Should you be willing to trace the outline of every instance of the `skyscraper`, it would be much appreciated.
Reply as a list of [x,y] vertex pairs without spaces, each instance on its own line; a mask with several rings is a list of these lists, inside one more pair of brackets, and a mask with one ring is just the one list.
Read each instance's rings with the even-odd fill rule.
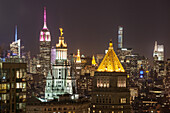
[[57,98],[60,96],[58,95],[68,94],[66,93],[71,94],[73,93],[72,88],[72,80],[70,74],[70,66],[68,62],[67,55],[67,45],[64,41],[63,33],[63,29],[61,27],[60,29],[60,33],[61,33],[59,38],[59,42],[60,43],[56,44],[56,60],[55,64],[52,65],[52,74],[50,70],[46,80],[45,94],[45,98],[49,100],[52,99]]
[[99,113],[129,113],[131,112],[130,103],[130,94],[129,90],[127,86],[127,75],[117,56],[114,51],[113,48],[112,42],[109,43],[109,48],[107,53],[103,59],[96,72],[93,78],[92,99],[92,112]]
[[118,28],[118,48],[123,48],[123,28],[124,27],[120,26]]
[[47,27],[46,20],[46,7],[44,7],[44,24],[43,28],[40,33],[40,66],[38,71],[42,74],[48,75],[47,74],[51,66],[51,37],[50,32]]
[[10,50],[12,54],[11,56],[15,57],[16,58],[20,58],[21,56],[21,40],[17,38],[17,26],[15,26],[15,41],[10,44]]
[[156,40],[155,43],[153,55],[154,59],[160,61],[164,61],[164,45],[158,45]]

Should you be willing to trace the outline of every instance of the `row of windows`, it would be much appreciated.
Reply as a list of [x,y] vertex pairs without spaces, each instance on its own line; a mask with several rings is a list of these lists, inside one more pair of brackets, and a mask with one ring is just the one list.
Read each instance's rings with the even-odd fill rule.
[[[101,87],[108,88],[110,87],[110,84],[109,79],[105,79],[101,78],[102,79],[97,79],[97,87]],[[120,76],[119,75],[117,83],[117,87],[126,87],[126,77]]]
[[[122,111],[117,111],[119,112],[111,111],[107,113],[125,113]],[[99,112],[95,112],[95,110],[93,110],[93,113],[102,113],[102,111],[100,109]]]
[[[26,82],[18,82],[20,83],[16,83],[16,88],[24,88],[25,90],[26,86]],[[3,90],[10,89],[10,85],[8,84],[0,84],[0,90]],[[14,88],[14,83],[11,83],[11,88]]]
[[49,109],[45,108],[44,111],[51,111],[64,110],[75,110],[75,107],[71,107],[67,108],[47,108]]
[[[113,100],[110,98],[102,98],[104,99],[100,98],[97,98],[96,101],[96,103],[113,103]],[[120,98],[120,103],[123,103],[121,104],[126,103],[126,98]]]
[[24,82],[19,82],[21,83],[16,83],[16,88],[24,88],[25,90],[26,86],[26,83]]
[[97,79],[97,87],[109,87],[109,79],[104,79],[100,78],[102,79]]

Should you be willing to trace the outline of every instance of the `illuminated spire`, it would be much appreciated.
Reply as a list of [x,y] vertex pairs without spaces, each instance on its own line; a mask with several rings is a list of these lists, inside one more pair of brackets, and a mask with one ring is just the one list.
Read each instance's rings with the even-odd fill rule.
[[65,41],[64,40],[63,33],[64,35],[63,30],[63,28],[59,28],[60,32],[59,43],[57,44],[56,45],[57,48],[67,48],[67,44],[63,42]]
[[51,41],[51,36],[49,31],[47,27],[46,18],[46,7],[44,7],[44,24],[43,28],[40,33],[40,41]]
[[15,43],[17,40],[17,24],[15,27]]
[[158,51],[157,42],[156,40],[155,43],[154,52],[157,51]]
[[80,50],[78,48],[77,55],[76,63],[81,63],[80,52]]
[[47,29],[46,20],[46,7],[44,7],[44,24],[43,29]]
[[118,58],[113,49],[113,45],[112,41],[110,41],[109,46],[108,52],[107,53],[103,59],[97,70],[97,71],[102,72],[125,72],[125,71]]
[[94,55],[93,54],[92,61],[92,65],[96,65],[96,63]]

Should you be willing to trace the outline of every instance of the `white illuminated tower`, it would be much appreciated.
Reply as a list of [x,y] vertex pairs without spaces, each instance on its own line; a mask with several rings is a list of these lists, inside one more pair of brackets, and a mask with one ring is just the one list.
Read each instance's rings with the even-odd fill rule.
[[38,70],[38,72],[42,74],[47,75],[48,72],[51,66],[51,37],[50,32],[47,27],[46,20],[46,7],[44,7],[44,24],[43,28],[40,33],[40,66]]
[[119,26],[118,29],[118,48],[122,48],[123,46],[123,27]]
[[15,41],[10,44],[10,49],[12,53],[12,55],[11,56],[15,58],[20,58],[21,56],[21,40],[19,39],[17,39],[17,26],[15,26]]
[[157,41],[155,41],[155,45],[153,55],[154,59],[156,56],[156,59],[154,60],[163,61],[164,59],[164,46],[163,45],[159,45],[158,46]]
[[[68,62],[67,55],[67,45],[64,41],[63,33],[63,29],[61,27],[60,29],[60,33],[61,33],[59,38],[59,42],[60,43],[56,44],[56,60],[55,64],[52,65],[52,75],[53,81],[52,79],[52,84],[51,83],[51,79],[49,76],[46,80],[46,88],[45,97],[47,100],[53,98],[51,99],[57,98],[60,96],[58,95],[69,94],[73,94],[72,85],[72,79],[70,75],[70,66]],[[50,91],[52,89],[52,96],[51,98],[51,93],[49,93]],[[49,87],[49,83],[51,85],[51,86],[50,85]],[[50,87],[52,87],[51,88],[50,90]]]

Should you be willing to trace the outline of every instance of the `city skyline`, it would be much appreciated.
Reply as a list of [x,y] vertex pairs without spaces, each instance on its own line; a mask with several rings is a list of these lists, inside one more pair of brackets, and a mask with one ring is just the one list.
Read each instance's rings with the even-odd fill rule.
[[[113,45],[115,49],[117,48],[118,28],[120,25],[124,27],[123,36],[123,47],[132,48],[134,49],[135,53],[138,53],[147,57],[151,60],[154,47],[154,42],[158,40],[158,44],[163,44],[165,48],[165,59],[167,59],[170,55],[168,52],[168,44],[170,35],[168,32],[170,16],[169,12],[168,4],[170,4],[167,0],[160,2],[161,1],[152,2],[152,0],[148,2],[144,1],[138,3],[133,0],[129,2],[125,1],[99,2],[100,1],[86,2],[74,1],[70,2],[60,1],[51,1],[47,3],[45,0],[43,1],[38,0],[35,2],[22,1],[18,0],[17,2],[12,3],[13,1],[9,3],[0,0],[0,15],[1,13],[0,24],[0,29],[2,32],[0,33],[1,39],[0,44],[4,44],[7,45],[13,41],[14,41],[15,33],[14,29],[16,24],[18,27],[18,38],[21,39],[25,47],[26,51],[30,51],[34,55],[38,53],[39,49],[39,37],[40,31],[43,26],[43,7],[46,6],[47,10],[47,25],[51,33],[53,47],[57,43],[59,35],[60,34],[58,28],[64,28],[64,36],[69,46],[68,50],[70,54],[71,53],[76,53],[77,49],[80,49],[82,54],[91,55],[99,53],[104,53],[104,50],[107,49],[107,44],[108,40],[113,39]],[[12,10],[15,8],[17,10]],[[85,9],[88,7],[88,10]]]

